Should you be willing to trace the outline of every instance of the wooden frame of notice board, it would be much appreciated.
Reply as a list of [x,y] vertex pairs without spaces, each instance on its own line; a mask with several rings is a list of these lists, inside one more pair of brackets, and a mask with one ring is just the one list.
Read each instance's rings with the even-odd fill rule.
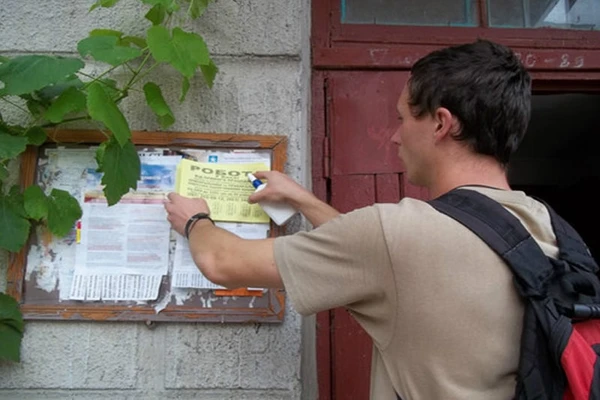
[[[60,277],[72,267],[73,260],[65,260],[60,253],[48,248],[57,240],[43,228],[39,228],[31,235],[29,243],[18,253],[11,256],[8,271],[7,292],[19,302],[25,320],[144,321],[151,323],[155,321],[192,322],[232,322],[277,323],[283,320],[285,309],[285,296],[283,290],[251,290],[241,289],[230,291],[202,289],[190,289],[182,299],[173,297],[170,288],[170,275],[163,276],[160,286],[160,293],[157,301],[80,301],[60,298],[58,285],[48,288],[48,279]],[[221,151],[270,153],[271,170],[283,171],[286,158],[287,139],[283,136],[226,134],[220,133],[138,132],[132,132],[132,140],[138,149],[183,149]],[[28,148],[21,158],[21,186],[26,187],[39,181],[38,167],[46,148],[56,147],[83,148],[96,146],[106,139],[101,131],[77,130],[57,130],[49,133],[49,140],[42,146]],[[269,232],[270,238],[282,234],[284,230],[271,222]],[[35,267],[27,268],[28,257],[35,250]],[[67,242],[61,246],[76,245]]]

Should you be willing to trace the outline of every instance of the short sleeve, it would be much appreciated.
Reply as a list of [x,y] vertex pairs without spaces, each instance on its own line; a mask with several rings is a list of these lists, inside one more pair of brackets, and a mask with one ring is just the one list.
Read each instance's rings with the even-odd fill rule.
[[360,322],[360,315],[370,319],[389,318],[391,310],[388,305],[395,303],[395,282],[387,247],[377,207],[371,206],[340,216],[310,232],[304,232],[289,236],[280,237],[275,240],[274,251],[275,261],[283,280],[285,288],[295,309],[302,314],[306,315],[342,306],[349,308]]

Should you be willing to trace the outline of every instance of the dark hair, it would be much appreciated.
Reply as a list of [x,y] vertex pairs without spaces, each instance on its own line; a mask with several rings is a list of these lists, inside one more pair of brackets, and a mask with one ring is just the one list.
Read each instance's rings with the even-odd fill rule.
[[473,43],[450,47],[432,52],[414,64],[408,84],[409,96],[408,102],[413,115],[418,118],[427,114],[432,115],[438,107],[445,107],[460,121],[460,131],[454,135],[454,139],[466,141],[475,152],[495,157],[501,164],[506,165],[511,155],[518,147],[525,133],[530,118],[531,106],[531,78],[515,54],[507,47],[485,40],[479,40]]

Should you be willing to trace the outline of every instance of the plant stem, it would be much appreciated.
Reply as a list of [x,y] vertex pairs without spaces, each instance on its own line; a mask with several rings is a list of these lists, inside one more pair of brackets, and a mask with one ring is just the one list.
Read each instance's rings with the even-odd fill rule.
[[0,97],[0,99],[1,99],[15,107],[19,109],[27,114],[30,114],[30,112],[19,105],[9,100],[5,97]]
[[94,78],[91,80],[93,81],[88,82],[85,84],[83,89],[85,89],[90,85],[95,82],[99,81],[102,77],[113,71],[117,68],[123,64],[118,64],[120,65],[114,66],[112,67],[102,73],[98,76],[97,77],[93,77],[87,74],[79,72],[80,73],[85,76]]
[[91,117],[89,116],[84,116],[82,117],[76,117],[63,120],[57,123],[50,123],[42,125],[42,128],[46,128],[53,127],[57,126],[57,125],[69,122],[77,121],[82,120],[91,120]]
[[131,84],[131,86],[132,86],[137,83],[149,74],[156,66],[160,64],[159,62],[156,62],[145,71],[144,72],[143,74],[139,75],[138,76]]
[[94,76],[80,72],[78,72],[84,76],[91,78],[92,78],[92,82],[91,80],[90,83],[95,82],[97,82],[105,86],[110,89],[112,89],[121,93],[122,93],[122,90],[121,90],[116,87],[111,86],[107,83],[94,77]]
[[106,82],[99,80],[99,78],[103,75],[96,77],[92,75],[79,71],[78,73],[84,76],[93,79],[85,84],[87,85],[90,84],[96,81],[97,81],[102,84],[107,85]]
[[[144,66],[146,65],[151,54],[149,51],[146,56],[138,68],[134,72],[131,78],[123,88],[119,97],[115,99],[115,103],[119,103],[123,99],[128,96],[127,92],[132,89],[132,85],[136,83],[139,79],[136,80]],[[149,70],[153,69],[158,63],[155,63]],[[148,72],[147,70],[142,76],[143,78]]]
[[124,65],[131,73],[135,73],[135,70],[128,64],[130,63],[124,63]]
[[103,129],[99,129],[100,133],[102,133],[108,141],[110,139],[110,135],[106,133]]
[[151,55],[150,51],[148,51],[148,52],[138,68],[134,71],[133,75],[131,78],[124,87],[122,92],[126,92],[131,86],[137,76],[143,68]]

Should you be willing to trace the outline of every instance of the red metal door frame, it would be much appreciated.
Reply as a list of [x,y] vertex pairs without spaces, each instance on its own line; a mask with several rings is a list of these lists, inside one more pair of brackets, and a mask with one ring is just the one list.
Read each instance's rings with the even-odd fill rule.
[[[483,37],[511,46],[531,72],[534,92],[600,92],[600,32],[575,31],[546,29],[494,29],[483,26],[478,28],[409,27],[366,25],[345,25],[340,22],[340,0],[312,0],[311,49],[312,53],[311,110],[312,184],[314,193],[322,200],[330,203],[329,141],[327,135],[331,130],[329,116],[326,111],[331,100],[326,89],[328,84],[328,71],[344,69],[359,70],[371,69],[382,70],[408,70],[416,60],[434,49]],[[317,315],[317,369],[320,400],[332,400],[334,372],[331,368],[332,360],[331,313],[324,312]],[[485,0],[479,0],[481,13],[485,12]]]
[[398,69],[409,68],[418,59],[434,49],[450,45],[472,41],[478,38],[485,38],[503,43],[513,48],[531,71],[550,71],[563,70],[581,72],[600,71],[600,31],[569,30],[544,28],[540,29],[521,29],[491,28],[487,26],[485,0],[477,0],[479,7],[480,26],[471,28],[449,27],[390,26],[361,24],[341,24],[340,0],[312,0],[312,28],[311,32],[312,64],[314,69],[351,69],[355,68]]

